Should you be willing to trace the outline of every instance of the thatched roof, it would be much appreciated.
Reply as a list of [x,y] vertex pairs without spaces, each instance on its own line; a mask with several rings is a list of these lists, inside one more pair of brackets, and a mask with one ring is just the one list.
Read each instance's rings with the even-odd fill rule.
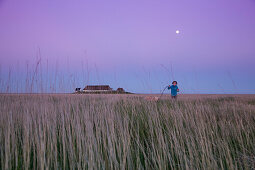
[[109,85],[88,85],[83,89],[86,90],[93,90],[91,91],[96,90],[112,90],[112,87],[111,89]]

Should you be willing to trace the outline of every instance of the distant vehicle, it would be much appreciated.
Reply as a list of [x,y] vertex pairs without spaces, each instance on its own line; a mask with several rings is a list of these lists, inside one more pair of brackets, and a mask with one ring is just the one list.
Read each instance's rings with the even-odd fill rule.
[[75,91],[75,93],[77,93],[81,92],[81,88],[76,88]]

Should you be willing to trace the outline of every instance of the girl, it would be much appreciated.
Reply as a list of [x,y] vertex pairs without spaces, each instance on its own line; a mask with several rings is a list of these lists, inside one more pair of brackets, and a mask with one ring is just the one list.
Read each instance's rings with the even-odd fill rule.
[[179,92],[178,86],[177,85],[177,81],[173,81],[171,87],[169,84],[168,89],[169,91],[171,88],[171,97],[174,99],[178,98],[177,97],[177,92]]

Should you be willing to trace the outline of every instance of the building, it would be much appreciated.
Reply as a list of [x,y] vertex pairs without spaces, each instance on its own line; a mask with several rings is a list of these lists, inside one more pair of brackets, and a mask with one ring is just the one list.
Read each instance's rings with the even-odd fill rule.
[[99,94],[97,93],[104,94],[131,94],[130,92],[126,92],[123,88],[118,88],[117,90],[113,90],[109,85],[87,85],[82,91],[81,88],[75,88],[75,93],[80,94],[86,93],[91,94]]
[[119,88],[115,91],[118,93],[125,93],[125,90],[123,88]]
[[87,85],[83,90],[83,92],[86,92],[91,93],[91,92],[93,93],[100,92],[98,93],[103,92],[111,92],[113,91],[112,88],[111,89],[109,85]]

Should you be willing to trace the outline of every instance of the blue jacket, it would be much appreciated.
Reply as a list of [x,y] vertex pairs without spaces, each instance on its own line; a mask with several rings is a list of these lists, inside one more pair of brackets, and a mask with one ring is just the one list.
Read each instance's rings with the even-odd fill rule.
[[178,91],[178,86],[177,85],[173,86],[175,85],[170,85],[172,86],[168,86],[168,90],[172,89],[171,90],[171,94],[172,96],[176,96]]

